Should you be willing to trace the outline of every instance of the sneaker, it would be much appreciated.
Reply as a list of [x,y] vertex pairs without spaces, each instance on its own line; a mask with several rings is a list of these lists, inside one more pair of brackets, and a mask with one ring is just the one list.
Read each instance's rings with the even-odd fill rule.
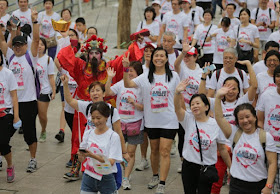
[[32,173],[36,171],[37,169],[37,161],[34,159],[30,159],[26,172]]
[[136,171],[143,171],[145,169],[149,168],[149,164],[147,160],[148,159],[142,158],[140,164],[136,167]]
[[65,173],[63,177],[64,178],[70,181],[75,181],[80,179],[79,174],[78,172],[78,174],[71,171],[72,172]]
[[158,186],[156,190],[156,194],[164,194],[165,189],[165,185],[161,184],[158,184]]
[[182,167],[181,166],[177,169],[177,173],[181,173],[182,171]]
[[20,129],[18,131],[19,134],[23,134],[23,128],[21,126]]
[[177,149],[176,145],[176,141],[174,140],[173,139],[172,147],[170,153],[170,154],[174,156],[175,154],[176,156]]
[[64,132],[60,130],[59,133],[58,132],[55,136],[55,140],[56,139],[60,142],[64,142],[64,138],[65,134]]
[[7,182],[10,183],[14,182],[15,177],[14,166],[10,168],[7,168]]
[[66,166],[67,168],[71,168],[72,166],[72,160],[70,159],[66,164]]
[[79,174],[80,169],[81,165],[81,162],[78,161],[78,157],[79,156],[75,155],[72,168],[70,172],[64,174],[63,178],[68,179],[70,181],[75,181],[79,179],[80,179]]
[[42,143],[46,141],[46,132],[41,132],[40,139],[39,137],[39,142]]
[[158,176],[153,176],[151,180],[148,184],[148,189],[152,189],[159,184],[160,181]]
[[129,180],[130,179],[124,178],[123,177],[122,186],[124,190],[131,190],[131,186]]

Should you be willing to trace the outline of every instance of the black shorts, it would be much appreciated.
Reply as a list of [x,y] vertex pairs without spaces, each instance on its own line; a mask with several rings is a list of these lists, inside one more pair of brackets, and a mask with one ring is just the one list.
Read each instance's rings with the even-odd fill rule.
[[45,102],[50,102],[52,94],[52,93],[48,94],[40,94],[40,98],[39,96],[38,101]]
[[5,155],[10,153],[11,151],[11,146],[9,144],[11,136],[11,134],[13,130],[13,115],[11,114],[7,114],[6,116],[2,117],[0,117],[0,129],[1,127],[0,134],[0,155]]
[[178,131],[178,129],[171,129],[155,128],[149,128],[145,127],[144,129],[147,131],[149,139],[160,139],[161,137],[163,138],[170,139],[174,140],[176,135]]

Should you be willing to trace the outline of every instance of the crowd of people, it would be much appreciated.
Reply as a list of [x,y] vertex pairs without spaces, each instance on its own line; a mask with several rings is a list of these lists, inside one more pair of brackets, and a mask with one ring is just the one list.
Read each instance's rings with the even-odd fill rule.
[[[19,9],[9,15],[7,11],[9,4],[8,0],[0,0],[0,149],[1,154],[7,163],[7,183],[15,181],[15,172],[10,141],[16,131],[22,135],[29,148],[30,156],[26,171],[31,174],[37,170],[36,154],[38,142],[43,143],[47,140],[48,106],[60,91],[62,109],[60,115],[59,130],[55,137],[59,142],[64,142],[66,123],[71,130],[71,154],[66,164],[71,170],[62,177],[72,182],[82,177],[81,194],[92,193],[117,193],[120,186],[125,190],[134,190],[129,179],[135,165],[135,158],[141,157],[141,162],[135,167],[136,171],[143,171],[151,166],[152,172],[151,180],[147,185],[148,189],[156,188],[155,194],[163,194],[171,163],[170,156],[175,154],[178,148],[181,163],[177,173],[181,173],[184,192],[188,194],[219,194],[225,178],[229,183],[229,194],[280,193],[280,67],[279,0],[273,0],[176,0],[162,0],[146,1],[143,20],[139,22],[136,32],[130,36],[132,42],[125,53],[107,62],[103,57],[109,48],[95,26],[87,27],[85,18],[79,17],[73,23],[70,9],[63,9],[60,14],[53,11],[55,0],[43,0],[45,11],[38,13],[35,8],[29,9],[28,0],[18,0]],[[63,32],[53,30],[52,21],[61,19],[71,23],[69,30]],[[221,18],[214,24],[216,5],[221,6]],[[36,134],[36,120],[38,114],[41,130],[39,140]],[[141,156],[136,155],[137,144],[141,146]],[[150,148],[150,163],[146,154]],[[0,158],[0,171],[4,159]],[[59,72],[55,76],[55,66]],[[178,133],[178,146],[175,140]]]

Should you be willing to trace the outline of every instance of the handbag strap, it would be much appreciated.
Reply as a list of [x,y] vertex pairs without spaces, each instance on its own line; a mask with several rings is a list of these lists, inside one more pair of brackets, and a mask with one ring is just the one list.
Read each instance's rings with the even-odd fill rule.
[[202,150],[201,146],[201,142],[199,130],[197,126],[197,122],[195,120],[195,122],[197,133],[199,146],[199,150],[200,154],[201,162],[203,162]]
[[212,24],[211,24],[208,30],[204,39],[204,41],[202,45],[202,49],[204,47],[206,40],[207,37],[212,26]]
[[237,40],[239,36],[240,25],[238,26],[237,35]]

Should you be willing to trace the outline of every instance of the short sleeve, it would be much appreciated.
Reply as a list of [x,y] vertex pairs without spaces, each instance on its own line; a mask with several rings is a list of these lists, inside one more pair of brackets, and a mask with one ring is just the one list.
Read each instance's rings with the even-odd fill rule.
[[189,22],[190,18],[186,17],[188,16],[184,14],[183,23],[183,27],[189,27],[189,26],[190,20]]
[[210,80],[209,85],[209,89],[217,90],[215,89],[217,89],[217,82],[216,73],[213,73]]
[[54,62],[52,58],[50,56],[49,58],[48,61],[49,59],[48,70],[48,75],[54,75],[55,74],[54,69]]
[[227,144],[227,140],[224,134],[220,128],[218,126],[219,132],[217,140],[217,143],[222,144]]
[[254,29],[254,33],[253,34],[254,38],[259,38],[260,37],[258,28],[254,25],[253,24]]
[[9,88],[9,91],[17,90],[18,86],[16,79],[13,73],[9,70],[9,75],[10,73],[8,81]]
[[120,82],[122,81],[118,82],[109,88],[114,92],[115,96],[116,94],[117,96],[120,91],[121,93],[120,88]]
[[92,103],[88,101],[84,101],[78,100],[78,111],[84,114],[85,116],[86,117],[87,117],[86,110],[89,104],[90,104]]
[[243,78],[243,88],[245,89],[249,88],[248,78],[246,73],[244,73],[246,72],[242,70]]
[[194,21],[194,25],[196,25],[200,24],[199,16],[198,12],[195,12]]
[[141,25],[143,22],[144,21],[140,21],[137,27],[136,32],[140,31],[141,29]]
[[80,148],[88,148],[88,146],[87,146],[90,133],[93,129],[89,129],[91,130],[85,130],[84,134],[83,135],[82,142],[80,144]]
[[271,10],[271,21],[276,21],[276,14],[274,10]]
[[147,79],[149,78],[145,77],[147,78],[144,77],[147,76],[148,75],[145,73],[143,74],[141,74],[141,75],[137,77],[132,80],[137,86],[137,87],[142,88],[143,86],[144,79]]
[[216,98],[208,98],[210,102],[210,111],[212,111],[214,113],[215,99]]
[[112,137],[110,139],[110,145],[108,158],[111,159],[117,160],[115,161],[117,162],[122,162],[122,150],[120,138],[118,134],[114,132],[113,131]]
[[14,53],[12,49],[8,47],[6,55],[6,57],[8,61],[8,63],[10,63],[10,59],[11,57]]
[[112,123],[114,123],[118,121],[119,119],[120,121],[120,118],[117,108],[114,108],[114,113],[112,119]]
[[38,19],[37,20],[39,24],[41,24],[43,19],[42,16],[43,18],[43,12],[40,12],[38,15]]
[[256,19],[256,8],[254,9],[253,10],[251,14],[251,19],[254,20]]
[[160,28],[159,23],[158,22],[154,22],[153,33],[154,36],[159,36]]
[[264,94],[262,95],[261,95],[260,99],[258,101],[257,105],[256,110],[264,112],[265,110],[265,108],[264,99],[266,95]]
[[166,24],[167,23],[168,13],[167,13],[163,15],[162,24]]
[[195,31],[193,38],[194,39],[198,40],[199,38],[198,37],[200,29],[200,24]]
[[272,152],[276,152],[276,147],[274,139],[270,133],[266,132],[266,143],[265,150],[268,151]]

